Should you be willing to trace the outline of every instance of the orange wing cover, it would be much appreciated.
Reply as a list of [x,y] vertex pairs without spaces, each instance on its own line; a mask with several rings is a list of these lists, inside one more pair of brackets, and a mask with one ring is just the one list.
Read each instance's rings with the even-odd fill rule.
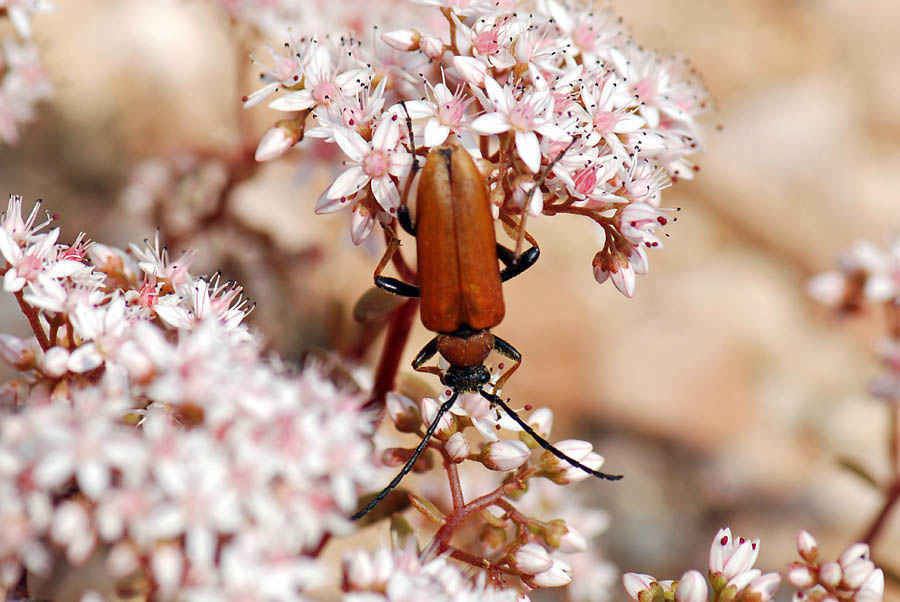
[[465,326],[478,330],[493,328],[501,322],[505,313],[495,236],[487,185],[468,152],[459,145],[444,145],[430,150],[419,184],[416,215],[417,250],[422,322],[430,331],[448,333]]

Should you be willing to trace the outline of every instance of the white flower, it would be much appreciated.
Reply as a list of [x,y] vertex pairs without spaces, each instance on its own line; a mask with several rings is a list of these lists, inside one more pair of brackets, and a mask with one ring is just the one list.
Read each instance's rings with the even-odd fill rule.
[[515,145],[519,156],[531,172],[537,173],[541,163],[541,153],[537,133],[555,140],[565,140],[570,136],[553,122],[553,99],[549,90],[535,90],[524,94],[517,100],[510,85],[502,87],[491,77],[485,77],[484,86],[494,110],[479,117],[472,123],[471,128],[479,134],[497,134],[512,130],[515,132]]
[[283,111],[298,111],[312,108],[318,105],[326,105],[337,100],[343,95],[352,95],[363,87],[363,82],[369,79],[368,71],[358,67],[347,69],[336,63],[332,51],[317,40],[311,42],[303,67],[303,89],[289,92],[271,102],[268,107]]
[[337,178],[325,194],[326,199],[335,200],[352,196],[368,184],[376,200],[385,211],[393,214],[400,203],[400,195],[393,177],[399,177],[408,174],[412,158],[405,149],[399,148],[400,132],[395,116],[387,115],[376,126],[371,142],[367,141],[354,130],[335,129],[334,134],[335,140],[350,160],[348,164],[352,166]]

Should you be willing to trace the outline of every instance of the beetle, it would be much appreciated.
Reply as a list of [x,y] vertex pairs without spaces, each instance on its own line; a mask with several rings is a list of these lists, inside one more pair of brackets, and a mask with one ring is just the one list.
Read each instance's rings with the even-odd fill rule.
[[[415,357],[411,366],[417,371],[436,374],[453,393],[438,410],[423,439],[397,476],[372,501],[350,518],[359,519],[377,505],[409,472],[427,445],[443,415],[448,412],[462,392],[478,393],[510,415],[540,446],[572,465],[599,478],[616,481],[622,477],[594,470],[564,454],[540,436],[498,396],[483,389],[492,378],[484,363],[492,350],[512,360],[513,364],[497,381],[493,391],[498,391],[521,362],[521,354],[511,344],[490,331],[503,321],[505,313],[502,284],[533,266],[540,254],[539,246],[530,235],[526,236],[531,247],[520,255],[496,242],[487,183],[468,152],[456,141],[432,148],[428,153],[417,191],[417,219],[414,225],[405,203],[398,210],[398,222],[417,242],[418,286],[381,274],[400,244],[394,236],[374,273],[374,284],[388,293],[421,299],[420,314],[423,325],[436,334]],[[438,354],[450,365],[446,371],[425,364]]]

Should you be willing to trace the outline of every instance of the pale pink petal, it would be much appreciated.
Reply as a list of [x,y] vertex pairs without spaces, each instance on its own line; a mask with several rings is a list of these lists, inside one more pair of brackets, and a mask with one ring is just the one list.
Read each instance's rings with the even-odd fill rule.
[[337,177],[326,193],[326,197],[334,199],[334,198],[347,197],[354,194],[367,184],[370,178],[363,170],[361,166],[352,166]]
[[371,184],[373,193],[377,202],[387,211],[390,213],[392,209],[396,210],[400,203],[400,196],[396,186],[389,176],[382,177],[373,179]]
[[[399,142],[400,136],[399,125],[389,117],[382,120],[378,125],[373,136],[371,148],[390,151],[394,150]],[[369,151],[367,146],[366,151]]]
[[314,211],[314,212],[320,215],[333,213],[341,210],[349,206],[351,199],[345,196],[332,199],[327,197],[327,191],[320,196]]
[[507,117],[499,113],[487,113],[475,119],[472,123],[470,127],[475,133],[490,135],[502,133],[512,128]]
[[310,90],[305,89],[286,94],[270,102],[268,106],[273,109],[283,111],[298,111],[307,109],[313,107],[316,103]]
[[335,140],[345,154],[353,161],[357,163],[361,162],[371,150],[369,145],[358,132],[346,128],[336,127],[333,134]]
[[84,373],[99,367],[103,362],[103,358],[99,352],[95,344],[91,342],[82,345],[74,350],[69,357],[67,364],[68,369],[75,373]]
[[366,207],[358,205],[352,212],[351,229],[351,238],[356,245],[358,245],[369,236],[373,229],[375,224],[375,219]]
[[515,142],[517,151],[519,156],[531,172],[536,173],[540,170],[541,156],[540,145],[537,136],[534,132],[529,132],[517,131],[515,134]]
[[258,104],[264,100],[277,90],[282,85],[278,82],[272,82],[248,95],[246,100],[243,105],[244,108],[249,108]]
[[444,143],[451,131],[449,127],[440,123],[438,119],[430,119],[426,124],[424,132],[424,145],[427,147],[433,147]]

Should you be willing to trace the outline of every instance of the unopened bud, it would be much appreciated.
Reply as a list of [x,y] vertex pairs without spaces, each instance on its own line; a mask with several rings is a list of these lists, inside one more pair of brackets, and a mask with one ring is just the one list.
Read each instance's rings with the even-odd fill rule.
[[[420,402],[420,410],[423,422],[427,429],[434,421],[441,406],[441,403],[434,399],[425,397]],[[449,413],[444,413],[439,422],[434,432],[437,437],[445,442],[455,430],[455,423]]]
[[473,85],[479,86],[483,82],[487,70],[487,66],[477,58],[464,56],[454,56],[452,60],[452,65],[456,70],[460,78]]
[[444,43],[439,37],[431,35],[422,35],[419,41],[419,48],[429,59],[436,59],[441,57],[444,51]]
[[43,359],[43,372],[48,376],[52,378],[58,378],[65,374],[68,370],[67,366],[70,354],[68,350],[60,346],[56,346],[47,350]]
[[747,587],[752,581],[761,575],[761,570],[757,569],[751,569],[740,573],[731,578],[727,583],[727,587],[733,587],[737,593]]
[[366,590],[374,581],[375,575],[375,571],[368,553],[362,550],[353,550],[345,554],[342,563],[344,589],[347,591]]
[[[550,476],[550,480],[557,484],[562,485],[579,482],[584,480],[592,475],[581,468],[566,464],[566,468]],[[591,451],[589,454],[580,460],[580,463],[590,469],[597,470],[604,464],[605,458],[601,455]]]
[[641,592],[650,591],[654,588],[659,588],[659,585],[653,576],[647,574],[625,573],[622,578],[623,584],[630,598],[637,602],[639,601]]
[[787,581],[793,586],[798,589],[806,589],[815,584],[815,578],[809,567],[799,562],[795,562],[790,565],[787,572]]
[[405,51],[410,51],[418,49],[422,35],[417,31],[413,29],[401,29],[391,31],[384,33],[381,37],[384,42],[396,50]]
[[841,582],[843,575],[842,569],[838,563],[833,561],[830,561],[822,564],[819,571],[819,579],[822,584],[832,588],[837,586]]
[[868,560],[870,556],[869,546],[864,543],[855,543],[846,549],[841,555],[838,560],[842,567],[846,567],[857,560]]
[[295,120],[284,120],[278,122],[265,133],[257,147],[255,154],[255,160],[261,162],[271,160],[280,156],[300,141],[302,137],[302,124]]
[[529,543],[519,547],[512,552],[510,556],[510,564],[518,571],[527,575],[534,575],[551,569],[553,565],[553,560],[545,548],[539,544],[535,543]]
[[500,440],[488,443],[485,448],[482,455],[482,462],[484,466],[492,470],[501,471],[508,471],[516,469],[529,459],[532,451],[523,442],[515,440]]
[[683,575],[679,581],[675,593],[675,598],[676,602],[706,602],[708,590],[706,579],[698,570],[690,570]]
[[776,573],[768,573],[755,578],[749,585],[743,594],[743,598],[749,602],[769,602],[780,584],[781,578],[780,574]]
[[10,365],[18,369],[25,369],[30,368],[35,358],[35,354],[28,342],[12,335],[6,334],[0,334],[0,358]]
[[[583,440],[570,439],[557,442],[554,445],[558,450],[567,456],[577,461],[581,461],[592,451],[593,447],[591,443]],[[564,470],[572,465],[548,451],[544,451],[539,460],[539,467],[546,472],[556,472]]]
[[561,552],[568,553],[578,553],[586,551],[588,546],[586,538],[581,532],[574,528],[567,525],[567,531],[560,539],[560,544],[558,547]]
[[416,404],[408,397],[390,391],[386,396],[386,408],[389,416],[394,423],[398,431],[406,433],[416,432],[419,428],[421,421],[420,415]]
[[548,408],[542,408],[535,409],[528,418],[527,422],[534,430],[538,434],[545,438],[549,437],[553,423],[553,412]]
[[463,461],[469,457],[470,452],[470,448],[467,438],[460,432],[456,432],[448,439],[445,445],[445,449],[448,455],[453,462],[458,463]]
[[801,557],[808,562],[815,563],[817,559],[818,551],[817,543],[814,537],[808,532],[802,529],[798,534],[798,551]]
[[569,565],[558,558],[554,558],[551,568],[545,571],[536,574],[532,577],[523,579],[530,587],[541,587],[541,588],[565,586],[571,582],[571,569]]
[[875,569],[866,580],[860,588],[854,598],[855,602],[870,602],[875,599],[880,600],[884,593],[884,574],[882,569]]
[[868,578],[875,569],[875,565],[871,560],[863,559],[859,559],[845,566],[843,572],[843,579],[842,588],[850,589],[854,590],[859,588]]

